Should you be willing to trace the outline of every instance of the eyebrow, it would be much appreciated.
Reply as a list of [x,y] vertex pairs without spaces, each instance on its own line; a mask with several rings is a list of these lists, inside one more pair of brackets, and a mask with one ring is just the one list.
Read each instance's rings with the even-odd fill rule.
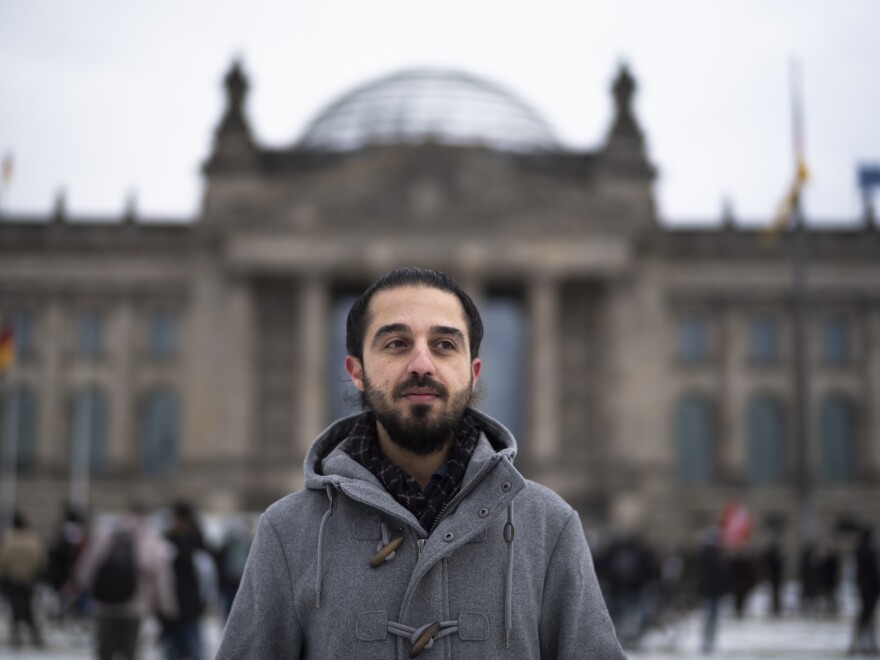
[[[372,345],[376,346],[386,335],[399,333],[406,334],[412,334],[412,330],[409,325],[401,323],[393,323],[379,327],[375,333],[372,340]],[[431,336],[452,336],[464,344],[465,338],[463,332],[459,329],[451,326],[434,325],[430,329]]]

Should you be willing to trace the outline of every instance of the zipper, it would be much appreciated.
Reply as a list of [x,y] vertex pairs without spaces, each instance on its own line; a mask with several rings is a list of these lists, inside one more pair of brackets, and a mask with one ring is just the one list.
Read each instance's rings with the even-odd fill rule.
[[433,533],[442,520],[443,516],[447,509],[459,502],[477,486],[481,481],[483,476],[496,466],[501,457],[489,461],[483,467],[471,480],[464,488],[460,489],[458,493],[444,503],[434,520],[428,533],[429,535]]

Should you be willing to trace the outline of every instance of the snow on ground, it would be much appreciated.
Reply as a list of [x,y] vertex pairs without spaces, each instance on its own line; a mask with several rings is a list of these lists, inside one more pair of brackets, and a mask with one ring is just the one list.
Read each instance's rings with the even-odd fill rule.
[[[776,619],[768,617],[766,594],[759,590],[751,600],[745,618],[736,620],[727,603],[720,620],[715,651],[711,657],[726,660],[827,660],[844,657],[850,640],[855,603],[853,597],[843,593],[841,613],[835,617],[795,614],[794,602],[787,598],[791,607],[786,615]],[[93,657],[90,622],[69,622],[62,626],[52,622],[43,622],[47,646],[43,649],[24,648],[15,652],[9,645],[8,612],[0,605],[0,658],[13,658],[23,660],[79,660]],[[696,611],[683,616],[665,629],[652,629],[645,636],[639,650],[627,651],[631,660],[675,660],[704,657],[700,651],[702,612]],[[162,648],[157,644],[158,626],[151,619],[142,630],[139,657],[143,660],[163,660]],[[206,619],[203,631],[207,658],[214,658],[219,641],[221,628],[218,617],[212,616]]]

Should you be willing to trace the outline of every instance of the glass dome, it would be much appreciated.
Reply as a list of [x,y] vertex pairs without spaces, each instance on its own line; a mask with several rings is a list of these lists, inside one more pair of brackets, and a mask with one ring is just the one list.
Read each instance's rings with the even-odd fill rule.
[[386,144],[419,144],[429,142],[457,145],[480,145],[500,151],[520,153],[536,153],[557,150],[557,143],[548,124],[528,105],[511,93],[497,85],[460,72],[423,69],[399,72],[356,88],[331,104],[309,124],[299,144],[302,149],[325,152],[347,152],[369,145]]

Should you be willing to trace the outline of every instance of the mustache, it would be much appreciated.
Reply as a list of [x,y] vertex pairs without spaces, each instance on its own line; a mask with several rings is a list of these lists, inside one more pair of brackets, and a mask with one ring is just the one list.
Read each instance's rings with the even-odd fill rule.
[[415,375],[395,386],[392,393],[395,398],[403,397],[413,389],[428,390],[433,394],[442,398],[447,398],[448,394],[448,388],[441,383],[435,380],[425,373],[421,375]]

